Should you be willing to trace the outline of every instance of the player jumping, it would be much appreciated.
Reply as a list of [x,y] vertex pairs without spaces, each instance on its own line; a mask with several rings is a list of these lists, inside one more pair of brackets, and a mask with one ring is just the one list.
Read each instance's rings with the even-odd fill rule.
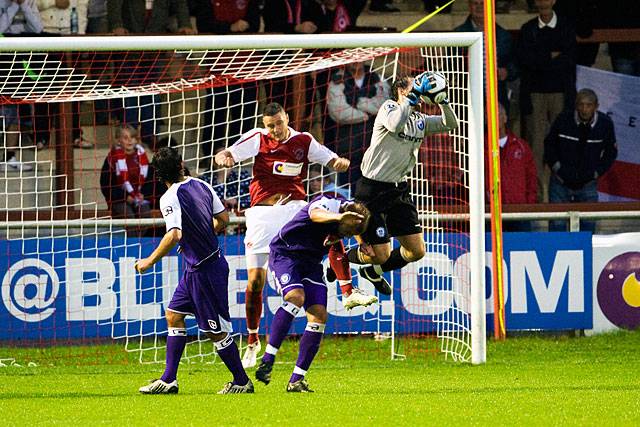
[[[243,358],[243,367],[254,367],[261,346],[258,334],[263,305],[262,292],[266,281],[269,244],[281,227],[291,219],[306,203],[307,194],[303,182],[309,162],[317,162],[338,172],[345,172],[349,166],[349,160],[340,157],[321,144],[310,134],[298,132],[288,126],[289,118],[282,106],[276,103],[270,103],[263,110],[263,120],[264,128],[256,128],[244,134],[234,145],[216,154],[215,161],[219,166],[230,167],[249,158],[254,158],[253,177],[250,187],[251,207],[245,211],[246,224],[245,251],[248,274],[248,283],[245,300],[248,335],[248,345]],[[375,296],[368,295],[348,285],[342,288],[344,307],[353,307],[357,305],[368,305],[378,300]]]
[[[440,73],[426,72],[414,78],[408,76],[397,79],[391,89],[393,98],[384,102],[377,113],[370,145],[365,152],[361,166],[362,176],[356,188],[355,199],[365,204],[371,212],[371,220],[359,247],[350,249],[347,254],[350,262],[358,264],[373,264],[359,269],[360,276],[370,281],[381,294],[390,294],[392,290],[382,273],[402,268],[409,263],[421,259],[425,254],[424,237],[416,206],[411,198],[407,177],[416,165],[419,148],[427,135],[451,131],[458,127],[458,120],[448,102],[446,79]],[[421,100],[422,96],[426,96],[434,103],[438,104],[442,112],[442,116],[430,116],[414,110]],[[401,246],[391,250],[390,237],[395,237]]]

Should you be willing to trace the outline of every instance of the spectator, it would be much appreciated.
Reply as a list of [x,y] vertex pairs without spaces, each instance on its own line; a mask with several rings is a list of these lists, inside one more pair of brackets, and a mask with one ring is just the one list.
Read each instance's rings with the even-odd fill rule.
[[[199,176],[199,178],[209,183],[214,189],[216,193],[228,210],[241,211],[250,207],[250,201],[249,188],[252,177],[248,171],[238,167],[228,172],[221,167],[215,170],[211,169]],[[223,151],[225,147],[221,147],[215,152]]]
[[117,141],[110,151],[102,166],[100,180],[101,190],[114,217],[134,218],[147,217],[150,213],[150,202],[145,197],[142,190],[149,172],[149,161],[143,146],[137,143],[135,129],[129,125],[124,125],[118,129],[116,137]]
[[[515,79],[517,74],[511,36],[505,29],[496,23],[496,44],[497,62],[498,98],[500,103],[506,107],[508,113],[510,103],[508,91],[507,82]],[[459,26],[453,29],[457,32],[484,32],[484,0],[468,0],[469,14],[465,22]]]
[[87,25],[88,9],[89,0],[37,0],[37,4],[43,26],[43,31],[54,34],[68,35],[72,33],[70,20],[72,7],[75,7],[78,17],[78,34],[85,34]]
[[313,164],[309,166],[308,191],[308,198],[311,199],[321,194],[326,193],[334,195],[340,195],[346,199],[350,199],[350,191],[348,187],[342,186],[340,187],[336,186],[334,177],[335,173],[332,172],[328,174],[324,175],[322,166],[318,164]]
[[[527,142],[517,136],[507,129],[508,116],[505,107],[499,104],[499,136],[500,158],[501,194],[503,204],[532,204],[537,202],[537,175],[535,162],[532,151]],[[527,221],[509,221],[504,223],[503,231],[517,231],[526,232],[531,231],[531,223]],[[487,180],[487,201],[490,196],[490,182],[489,169],[488,164],[485,169]],[[491,156],[487,154],[486,159],[490,162]],[[489,154],[489,147],[486,147]]]
[[[608,2],[601,12],[604,16],[603,20],[606,27],[619,29],[636,28],[640,27],[640,9],[636,0],[618,0],[614,2]],[[619,73],[636,76],[640,76],[640,42],[626,42],[622,43],[610,42],[608,46],[613,71]]]
[[[87,25],[87,12],[88,0],[78,0],[72,4],[71,0],[37,0],[37,4],[45,33],[51,34],[64,35],[69,35],[72,33],[70,17],[73,5],[78,15],[78,34],[85,34]],[[73,145],[77,148],[93,148],[93,144],[87,141],[83,138],[80,124],[80,102],[73,102],[71,105],[71,118]],[[47,104],[35,104],[36,115],[41,117],[43,121],[42,127],[45,123],[48,129],[48,121],[49,114]],[[44,148],[49,142],[48,132],[44,131],[36,138],[38,150]],[[65,64],[65,55],[56,56],[61,63]]]
[[[357,182],[361,175],[360,166],[365,148],[370,140],[376,115],[380,107],[388,97],[389,88],[387,83],[376,73],[365,69],[364,62],[348,64],[345,69],[336,70],[328,87],[327,108],[330,118],[335,123],[327,122],[325,135],[335,135],[335,142],[325,139],[325,143],[335,146],[335,151],[338,155],[349,158],[351,162],[349,170],[339,176],[340,184]],[[335,124],[335,130],[329,129]]]
[[575,63],[576,37],[575,29],[567,19],[556,14],[553,10],[554,0],[535,0],[540,15],[525,23],[521,28],[519,46],[517,51],[521,69],[521,108],[525,123],[525,135],[533,150],[543,200],[547,200],[547,183],[548,171],[545,170],[543,161],[544,145],[544,138],[551,124],[564,108],[571,108],[575,98],[575,79],[576,67]]
[[[43,27],[37,5],[35,0],[18,1],[16,0],[0,0],[0,34],[20,35],[28,33],[33,34],[42,32]],[[4,157],[3,161],[0,165],[0,169],[12,171],[30,171],[34,169],[30,164],[24,163],[17,159],[16,154],[16,150],[19,146],[20,134],[20,110],[17,104],[2,104],[0,107],[0,116],[4,117],[3,122],[4,128],[1,129],[5,140],[4,149]],[[5,66],[2,66],[4,72],[6,73]],[[29,63],[28,57],[24,60]]]
[[[242,84],[218,86],[207,89],[205,108],[203,119],[204,125],[202,137],[202,153],[200,157],[200,167],[204,169],[210,168],[212,149],[217,152],[219,148],[226,148],[229,139],[235,140],[244,133],[255,127],[255,118],[257,111],[257,83],[246,83]],[[234,0],[195,0],[192,4],[191,13],[195,16],[198,33],[203,34],[229,34],[258,33],[260,24],[260,2],[255,0],[241,2]]]
[[[170,19],[173,13],[176,17],[178,27],[177,34],[194,34],[191,24],[186,0],[156,0],[152,2],[144,0],[109,0],[107,4],[107,13],[110,31],[115,35],[123,35],[140,33],[157,34],[166,34],[170,32]],[[157,119],[159,112],[155,109],[160,100],[158,96],[147,95],[124,98],[124,123],[140,128],[140,141],[152,147],[156,144],[154,138],[161,123]],[[120,64],[120,69],[115,73],[125,80],[119,83],[129,86],[135,86],[157,82],[158,71],[162,65],[163,61],[158,52],[148,52],[135,55],[134,59],[124,59]]]
[[350,12],[342,0],[318,0],[319,9],[318,26],[318,32],[323,33],[331,32],[336,33],[345,32],[351,27],[355,25],[355,21],[352,21]]
[[36,0],[0,0],[0,33],[14,34],[31,33],[41,33],[43,29],[41,18],[37,7]]
[[[617,156],[617,149],[613,121],[605,114],[598,110],[598,97],[592,89],[583,89],[578,92],[574,110],[565,112],[558,116],[545,140],[545,161],[552,171],[549,184],[549,201],[554,203],[594,202],[598,201],[597,188],[597,179],[609,170]],[[550,231],[564,231],[567,225],[562,221],[551,221]],[[584,221],[580,229],[595,232],[595,223]]]

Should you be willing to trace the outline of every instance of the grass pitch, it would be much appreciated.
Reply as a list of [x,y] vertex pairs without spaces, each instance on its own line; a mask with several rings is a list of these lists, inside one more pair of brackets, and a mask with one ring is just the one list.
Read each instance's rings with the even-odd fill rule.
[[[215,394],[230,377],[222,364],[184,364],[179,370],[180,394],[169,396],[141,396],[136,389],[162,373],[162,365],[138,365],[132,358],[112,364],[78,367],[70,366],[0,367],[0,425],[71,425],[80,426],[100,424],[123,426],[150,425],[248,425],[255,426],[378,425],[401,426],[426,425],[594,425],[601,426],[640,425],[640,332],[622,332],[586,338],[554,337],[512,338],[503,343],[488,342],[488,364],[480,366],[453,363],[440,356],[411,353],[406,361],[390,361],[386,352],[361,346],[362,351],[344,351],[345,340],[326,339],[321,350],[321,358],[310,370],[308,380],[317,393],[301,395],[286,394],[284,388],[292,369],[297,342],[285,342],[280,360],[286,361],[275,366],[272,382],[268,387],[256,382],[256,394],[219,396]],[[28,360],[31,350],[0,348],[0,356]],[[359,348],[352,341],[349,348]]]

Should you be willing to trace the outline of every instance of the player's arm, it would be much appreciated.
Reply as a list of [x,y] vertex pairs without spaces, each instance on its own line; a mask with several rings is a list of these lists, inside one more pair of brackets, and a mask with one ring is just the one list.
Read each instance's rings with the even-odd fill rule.
[[260,145],[260,139],[261,129],[254,129],[242,135],[238,141],[231,146],[217,153],[214,158],[215,163],[219,166],[226,167],[232,167],[237,163],[255,156],[258,154]]
[[424,115],[425,125],[425,134],[447,132],[454,130],[459,127],[459,122],[457,116],[449,104],[439,104],[442,113],[441,116],[432,116]]
[[322,223],[343,222],[348,225],[353,222],[357,224],[362,222],[365,218],[363,216],[355,212],[340,212],[340,201],[336,199],[331,199],[323,198],[318,201],[313,203],[309,208],[309,215],[312,222],[317,223]]
[[349,159],[340,157],[335,153],[325,146],[321,144],[310,135],[311,137],[311,142],[309,147],[308,156],[308,161],[318,163],[328,167],[334,171],[339,172],[344,172],[348,170],[350,163]]
[[171,251],[181,239],[182,233],[180,229],[174,228],[166,232],[158,246],[149,257],[136,261],[135,268],[140,274],[147,270]]
[[392,133],[398,133],[403,130],[407,121],[410,116],[413,107],[408,98],[401,96],[401,99],[397,102],[389,100],[384,103],[378,112],[376,123],[381,125]]
[[137,261],[134,268],[141,273],[147,270],[168,253],[172,250],[181,239],[182,235],[181,206],[178,198],[175,192],[167,192],[160,198],[160,209],[166,224],[166,232],[157,248],[147,257]]
[[219,212],[220,213],[214,215],[213,222],[213,227],[215,232],[218,233],[222,231],[228,225],[230,220],[228,211],[224,210],[225,211]]

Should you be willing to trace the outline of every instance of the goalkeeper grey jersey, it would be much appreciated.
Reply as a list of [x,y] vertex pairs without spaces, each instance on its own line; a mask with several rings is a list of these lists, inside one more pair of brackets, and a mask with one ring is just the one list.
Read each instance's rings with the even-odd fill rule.
[[405,98],[399,103],[393,100],[386,100],[378,111],[375,121],[370,145],[365,152],[361,166],[363,176],[373,180],[392,183],[397,183],[405,180],[416,164],[419,148],[426,135],[451,131],[459,126],[457,117],[449,105],[441,105],[442,116],[431,116],[414,111]]

